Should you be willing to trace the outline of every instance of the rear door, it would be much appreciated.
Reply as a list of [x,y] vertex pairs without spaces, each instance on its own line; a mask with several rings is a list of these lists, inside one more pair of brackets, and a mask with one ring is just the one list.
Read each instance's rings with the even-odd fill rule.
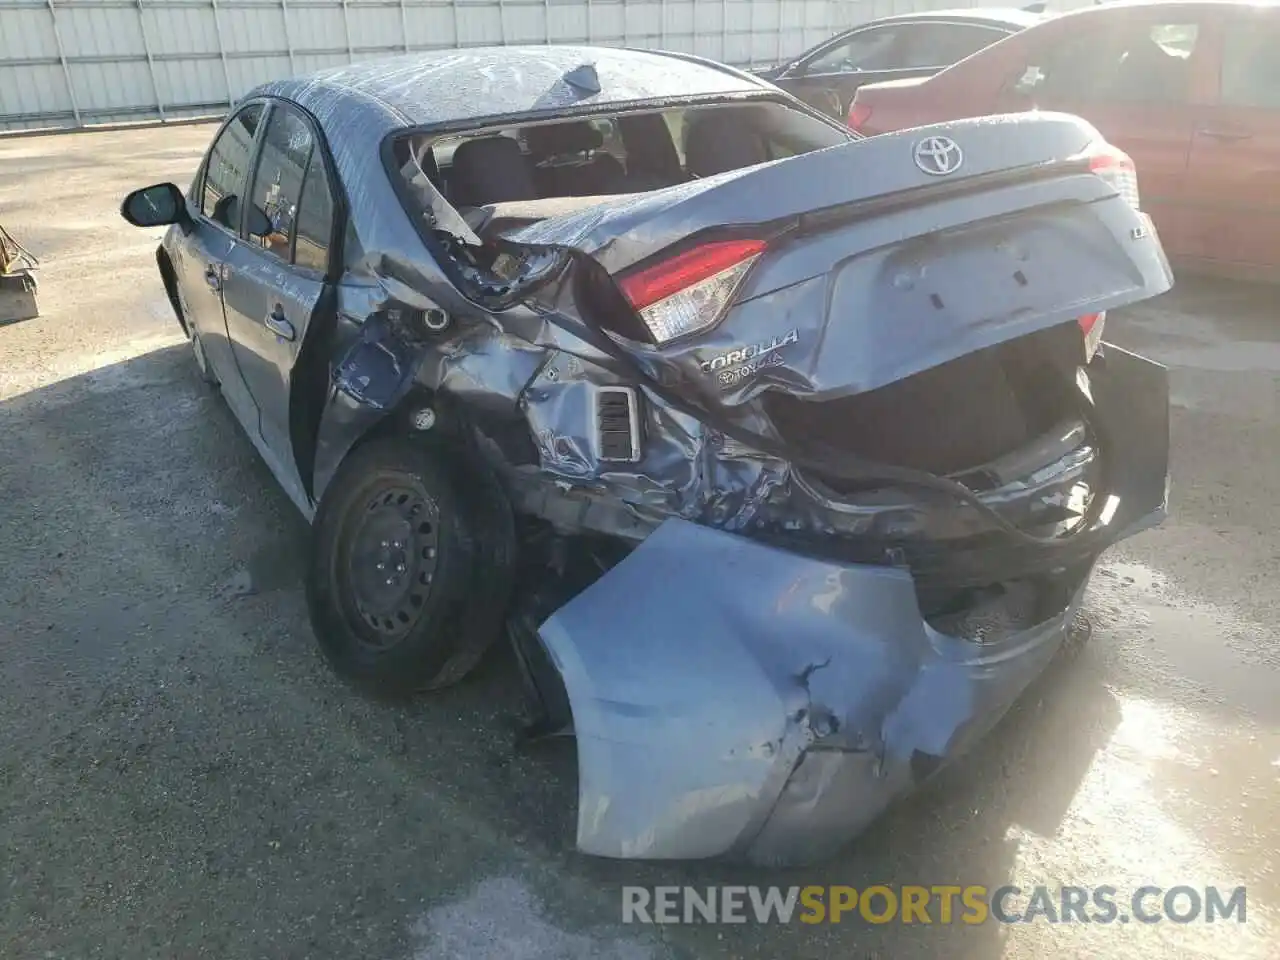
[[1273,7],[1233,7],[1223,26],[1218,102],[1206,111],[1195,128],[1190,159],[1190,189],[1195,207],[1192,222],[1193,256],[1248,271],[1280,265],[1280,17]]
[[1025,60],[1007,79],[996,106],[1001,113],[1037,108],[1077,114],[1096,126],[1106,139],[1128,152],[1137,166],[1143,208],[1153,217],[1168,253],[1176,256],[1188,253],[1186,185],[1192,130],[1212,91],[1211,54],[1204,39],[1213,25],[1201,8],[1134,8],[1088,19],[1064,37],[1052,29],[1028,47]]
[[235,113],[218,133],[193,184],[188,206],[195,225],[179,244],[174,265],[184,313],[192,325],[209,362],[220,381],[222,392],[233,412],[249,431],[257,430],[258,412],[238,367],[228,339],[222,297],[226,263],[237,241],[240,205],[246,193],[253,152],[265,111],[264,103],[254,101]]
[[308,328],[318,309],[324,309],[334,224],[332,177],[311,121],[292,105],[275,101],[268,115],[248,198],[271,222],[271,232],[261,237],[248,235],[244,229],[229,259],[224,285],[225,316],[238,364],[260,412],[260,435],[282,483],[294,484],[298,479],[290,428],[290,389],[293,369]]

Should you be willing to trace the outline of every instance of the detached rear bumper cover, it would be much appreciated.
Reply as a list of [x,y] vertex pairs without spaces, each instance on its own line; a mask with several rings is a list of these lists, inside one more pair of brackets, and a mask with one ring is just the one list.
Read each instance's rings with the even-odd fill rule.
[[[958,752],[993,725],[1055,655],[1085,588],[1079,558],[1072,558],[1076,572],[1045,570],[1047,576],[1073,577],[1060,608],[1035,624],[979,642],[938,633],[923,620],[908,571],[812,559],[674,518],[663,524],[624,561],[548,619],[539,632],[565,683],[574,717],[580,777],[578,845],[585,853],[616,858],[680,859],[730,855],[773,864],[813,861],[853,837],[922,774]],[[1143,419],[1168,417],[1164,368],[1112,348],[1107,367],[1094,378],[1099,411],[1128,444],[1114,451],[1109,465],[1112,543],[1158,521],[1165,508],[1168,430]]]

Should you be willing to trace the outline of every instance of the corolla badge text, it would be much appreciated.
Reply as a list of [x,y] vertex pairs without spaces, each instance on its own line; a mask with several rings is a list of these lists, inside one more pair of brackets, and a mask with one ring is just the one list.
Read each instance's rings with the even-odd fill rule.
[[799,339],[798,329],[793,329],[783,335],[776,336],[770,340],[737,348],[700,363],[702,371],[708,373],[715,372],[763,357],[785,346],[798,343]]

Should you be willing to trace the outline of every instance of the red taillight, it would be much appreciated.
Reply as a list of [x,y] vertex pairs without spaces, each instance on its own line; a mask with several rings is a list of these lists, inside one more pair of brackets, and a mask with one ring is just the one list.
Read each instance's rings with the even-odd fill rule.
[[1101,340],[1106,318],[1106,312],[1083,315],[1077,320],[1083,334],[1085,359],[1086,363],[1091,359],[1097,350]]
[[855,99],[850,108],[847,120],[847,124],[852,130],[861,132],[861,128],[865,125],[872,115],[872,109],[867,103],[860,103]]
[[705,243],[620,279],[618,284],[624,296],[645,322],[657,342],[662,343],[713,325],[728,305],[737,287],[754,261],[766,249],[766,243],[756,238]]
[[634,308],[640,310],[726,270],[762,252],[766,244],[759,240],[735,240],[706,243],[622,279],[619,283],[623,293]]
[[1140,209],[1140,200],[1136,170],[1133,160],[1124,152],[1109,144],[1102,144],[1094,147],[1087,155],[1089,170],[1107,182],[1135,209]]

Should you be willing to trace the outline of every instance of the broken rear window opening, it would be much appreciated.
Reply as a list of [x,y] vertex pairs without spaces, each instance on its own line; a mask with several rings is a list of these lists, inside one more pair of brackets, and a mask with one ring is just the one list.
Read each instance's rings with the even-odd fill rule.
[[429,240],[439,244],[462,292],[486,308],[499,309],[517,300],[534,282],[554,275],[564,264],[563,258],[506,240],[508,234],[550,218],[561,217],[637,195],[848,142],[848,133],[778,102],[761,101],[721,102],[659,110],[648,109],[517,126],[480,128],[460,134],[405,133],[392,140],[390,153],[403,195]]

